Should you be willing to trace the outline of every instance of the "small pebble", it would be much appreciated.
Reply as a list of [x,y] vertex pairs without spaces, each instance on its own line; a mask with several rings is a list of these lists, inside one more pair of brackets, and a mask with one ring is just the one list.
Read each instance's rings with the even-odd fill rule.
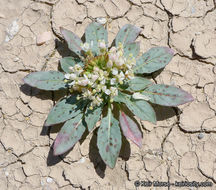
[[49,177],[48,176],[46,180],[48,184],[49,183],[52,183],[53,181],[53,179]]
[[99,23],[102,24],[106,24],[107,23],[107,19],[102,17],[99,17],[95,20]]
[[82,157],[79,161],[79,163],[84,163],[85,161],[85,157]]
[[37,36],[37,40],[36,41],[37,45],[41,45],[48,41],[52,39],[52,33],[49,31],[47,31]]
[[167,157],[167,158],[170,162],[172,159],[171,157]]
[[9,172],[7,171],[5,171],[5,176],[9,176]]
[[5,15],[1,13],[0,14],[0,18],[5,18]]
[[19,58],[17,57],[16,58],[15,57],[13,61],[15,62],[18,62],[19,60]]
[[198,139],[202,139],[204,136],[204,134],[203,133],[199,133],[198,135]]
[[18,33],[19,29],[18,20],[14,20],[6,30],[6,33],[5,42],[7,42],[14,38],[14,36]]

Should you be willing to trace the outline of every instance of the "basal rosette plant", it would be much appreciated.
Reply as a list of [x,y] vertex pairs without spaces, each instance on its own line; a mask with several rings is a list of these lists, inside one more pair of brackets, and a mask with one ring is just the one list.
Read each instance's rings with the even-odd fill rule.
[[[83,43],[79,37],[69,30],[62,28],[60,29],[63,36],[68,45],[69,49],[77,55],[76,57],[65,57],[60,60],[61,67],[64,72],[52,71],[43,71],[31,73],[24,78],[24,82],[33,87],[44,90],[49,90],[53,91],[63,89],[68,89],[69,95],[60,100],[52,109],[46,119],[45,126],[50,126],[65,122],[57,136],[54,143],[54,155],[61,155],[73,147],[77,141],[79,141],[86,129],[90,132],[94,129],[97,122],[101,119],[101,123],[97,132],[97,145],[101,156],[103,160],[110,168],[114,168],[122,143],[121,130],[125,137],[141,148],[142,142],[142,134],[133,118],[121,108],[123,103],[134,115],[141,119],[156,123],[156,116],[152,107],[148,102],[165,106],[177,106],[192,101],[193,97],[186,92],[178,88],[161,84],[155,84],[141,75],[152,73],[166,66],[173,57],[173,51],[166,47],[154,47],[139,57],[140,43],[135,41],[141,30],[137,27],[130,24],[127,24],[122,27],[115,38],[115,46],[108,48],[108,35],[106,30],[101,24],[93,22],[89,24],[85,31],[85,43]],[[114,103],[119,106],[115,106],[119,113],[119,118],[114,117],[113,108]],[[106,115],[102,114],[104,108],[108,109]]]

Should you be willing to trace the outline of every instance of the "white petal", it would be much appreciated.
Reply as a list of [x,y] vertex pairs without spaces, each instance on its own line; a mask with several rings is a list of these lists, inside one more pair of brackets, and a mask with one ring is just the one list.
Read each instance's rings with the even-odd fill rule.
[[112,78],[110,81],[110,84],[113,85],[116,83],[116,78]]
[[107,20],[107,19],[102,17],[98,17],[97,19],[96,17],[96,21],[101,24],[106,24]]
[[100,83],[104,85],[106,83],[106,79],[103,79]]
[[110,95],[111,92],[108,88],[105,92],[105,94]]
[[113,75],[117,75],[118,74],[118,70],[115,68],[113,68],[112,73]]
[[63,76],[67,79],[70,79],[70,74],[68,73]]
[[72,86],[75,84],[75,81],[72,82],[67,85]]
[[113,63],[110,59],[107,63],[107,67],[110,68],[113,66]]
[[92,81],[95,82],[98,78],[100,76],[96,75],[92,75]]
[[138,93],[135,93],[131,96],[135,99],[142,99],[147,101],[151,99],[150,98],[142,94]]

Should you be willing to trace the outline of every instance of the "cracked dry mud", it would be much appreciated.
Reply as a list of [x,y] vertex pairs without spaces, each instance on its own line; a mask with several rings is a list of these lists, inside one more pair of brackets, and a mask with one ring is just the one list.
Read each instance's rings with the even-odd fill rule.
[[[135,189],[134,180],[143,180],[172,182],[179,181],[205,181],[212,182],[214,186],[199,189],[216,189],[216,155],[215,151],[216,143],[216,40],[216,5],[215,0],[79,0],[0,0],[0,7],[0,186],[2,190],[18,189],[23,190],[35,189],[54,190],[60,189],[64,190],[75,189],[126,189],[130,190]],[[85,28],[90,22],[99,17],[108,17],[107,27],[109,34],[110,45],[120,27],[127,23],[131,23],[143,29],[137,41],[141,41],[141,53],[155,46],[168,46],[175,51],[175,55],[171,62],[160,74],[156,73],[152,76],[155,82],[178,86],[192,94],[195,101],[176,108],[168,108],[156,107],[158,121],[156,126],[145,121],[141,121],[143,136],[143,149],[138,149],[135,145],[125,142],[117,162],[116,167],[112,170],[105,166],[98,154],[95,135],[91,134],[75,146],[68,154],[61,157],[53,157],[51,147],[60,126],[49,128],[42,127],[50,109],[62,94],[39,91],[23,84],[22,78],[32,71],[49,70],[58,70],[58,61],[62,56],[69,55],[58,28],[62,26],[73,31],[81,37]],[[147,188],[141,187],[136,189],[197,189],[184,187],[180,188],[172,187]]]

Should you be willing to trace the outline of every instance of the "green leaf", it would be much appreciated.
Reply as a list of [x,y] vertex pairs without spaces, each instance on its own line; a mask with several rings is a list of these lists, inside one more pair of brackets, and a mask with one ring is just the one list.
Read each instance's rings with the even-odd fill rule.
[[152,122],[154,124],[156,124],[156,116],[155,112],[152,107],[149,103],[143,100],[133,100],[130,95],[124,94],[120,92],[117,94],[119,95],[114,98],[115,103],[116,102],[118,102],[125,103],[127,107],[131,110],[131,112],[142,120],[146,120]]
[[124,46],[124,56],[126,57],[130,56],[128,55],[131,54],[134,56],[132,57],[137,57],[139,53],[140,49],[140,42],[132,42],[134,43],[129,43]]
[[121,145],[121,134],[119,126],[119,122],[112,116],[111,112],[111,108],[109,108],[108,111],[108,115],[104,118],[102,120],[101,125],[98,131],[97,144],[99,151],[100,154],[103,160],[110,168],[114,168],[116,161],[120,151]]
[[172,50],[170,48],[164,47],[155,47],[153,48],[152,48],[141,56],[136,62],[136,66],[134,67],[134,71],[136,74],[151,73],[156,71],[164,67],[169,63],[172,58],[174,54]]
[[54,155],[60,155],[66,152],[74,146],[80,139],[84,132],[86,128],[85,123],[84,123],[82,118],[83,114],[80,114],[76,116],[76,117],[69,120],[65,122],[65,123],[58,134],[55,140],[54,145]]
[[127,24],[123,26],[119,31],[115,39],[115,45],[118,46],[119,42],[124,46],[128,43],[134,42],[141,31],[141,29],[135,26],[130,24]]
[[149,97],[149,101],[153,103],[165,106],[176,106],[190,102],[194,100],[192,96],[190,94],[183,90],[179,88],[173,87],[175,86],[171,86],[160,84],[156,84],[146,88],[141,94],[145,95],[145,96]]
[[129,139],[133,142],[139,147],[141,148],[142,144],[142,134],[139,129],[139,128],[135,122],[127,115],[122,111],[120,111],[120,117],[119,119],[121,128],[125,137]]
[[118,90],[118,95],[114,97],[114,101],[120,103],[125,103],[126,101],[126,95],[128,99],[129,97],[130,99],[130,96],[119,91]]
[[82,56],[82,50],[81,46],[82,42],[80,38],[77,35],[70,31],[61,27],[60,26],[60,31],[68,45],[68,48],[75,53],[80,56],[81,54]]
[[129,85],[127,89],[125,90],[134,91],[139,91],[144,89],[153,83],[149,80],[145,78],[141,77],[135,77],[131,80],[129,80],[128,85]]
[[[99,54],[98,41],[99,40],[105,40],[105,43],[108,44],[108,39],[107,35],[108,37],[107,30],[103,27],[104,26],[98,23],[94,22],[90,24],[89,24],[86,29],[85,34],[86,42],[89,43],[91,48],[93,52],[97,54],[97,55]],[[94,46],[91,47],[91,45],[92,45]]]
[[86,104],[85,103],[87,102],[83,101],[79,101],[76,99],[77,95],[70,95],[72,96],[63,99],[58,102],[52,109],[49,114],[45,123],[45,126],[50,126],[52,125],[61,123],[67,120],[72,118],[81,113],[83,108]]
[[71,72],[69,68],[69,67],[73,67],[74,65],[79,64],[80,66],[84,66],[84,63],[79,60],[80,59],[76,59],[73,57],[65,57],[60,60],[62,70],[67,73],[70,73]]
[[33,87],[35,87],[39,89],[46,90],[55,90],[64,89],[66,88],[66,84],[64,81],[64,74],[60,72],[56,71],[39,71],[41,72],[36,72],[28,74],[28,75],[23,79],[25,83]]
[[97,122],[100,118],[102,112],[102,108],[104,107],[100,106],[99,107],[95,107],[93,110],[87,109],[85,113],[85,121],[86,121],[89,132],[92,131],[92,130],[96,124]]

